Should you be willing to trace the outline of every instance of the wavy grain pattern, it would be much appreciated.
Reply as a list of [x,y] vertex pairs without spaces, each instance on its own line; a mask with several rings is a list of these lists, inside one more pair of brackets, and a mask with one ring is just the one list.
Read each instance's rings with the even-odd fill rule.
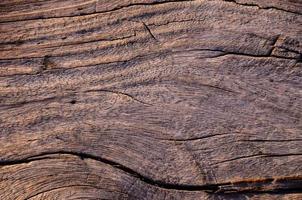
[[302,199],[302,194],[302,24],[302,1],[268,0],[112,0],[65,0],[1,0],[0,8],[0,199],[8,200],[41,199],[204,199],[212,200],[233,199]]

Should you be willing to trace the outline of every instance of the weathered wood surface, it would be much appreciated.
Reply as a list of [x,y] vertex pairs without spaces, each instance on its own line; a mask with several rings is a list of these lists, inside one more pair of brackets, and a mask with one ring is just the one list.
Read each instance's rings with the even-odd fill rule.
[[301,62],[302,44],[302,2],[298,0],[238,0],[234,1],[212,0],[178,0],[65,0],[1,0],[0,5],[0,200],[32,199],[219,199],[302,199],[302,66]]

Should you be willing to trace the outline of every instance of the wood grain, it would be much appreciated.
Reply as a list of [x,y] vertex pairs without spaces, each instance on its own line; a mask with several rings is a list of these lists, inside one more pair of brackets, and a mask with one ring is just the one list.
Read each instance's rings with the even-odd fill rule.
[[213,0],[89,0],[1,0],[0,8],[0,199],[180,199],[302,199],[302,15],[302,2],[298,0],[237,0],[233,1]]

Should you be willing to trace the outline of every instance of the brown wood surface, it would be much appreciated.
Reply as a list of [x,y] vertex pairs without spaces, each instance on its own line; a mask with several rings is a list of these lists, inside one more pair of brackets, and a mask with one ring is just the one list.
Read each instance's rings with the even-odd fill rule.
[[296,0],[89,0],[0,0],[0,200],[47,199],[206,199],[212,200],[235,199],[302,199],[302,0]]

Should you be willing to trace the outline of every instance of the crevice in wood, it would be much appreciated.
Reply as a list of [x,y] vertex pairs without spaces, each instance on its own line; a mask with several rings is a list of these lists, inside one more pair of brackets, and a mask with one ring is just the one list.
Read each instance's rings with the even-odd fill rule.
[[[296,61],[295,65],[302,62],[302,55],[301,57],[297,59],[291,58],[272,55],[258,55],[248,54],[233,52],[228,52],[220,50],[206,49],[193,49],[191,50],[176,51],[168,52],[163,52],[162,51],[161,56],[165,55],[167,56],[172,55],[177,53],[181,53],[193,51],[206,51],[219,52],[223,53],[220,55],[210,56],[205,58],[216,58],[230,55],[237,56],[242,56],[256,58],[274,58],[290,60],[294,60]],[[150,54],[134,56],[135,57],[125,60],[120,60],[108,62],[99,63],[86,65],[67,68],[55,68],[47,70],[47,71],[51,71],[55,70],[58,71],[60,70],[65,71],[69,69],[75,69],[89,67],[94,67],[100,65],[107,65],[111,64],[126,63],[135,60],[146,58],[146,57],[154,55],[158,55],[158,53],[154,53],[156,54]],[[29,73],[6,75],[0,75],[0,77],[7,77],[28,76],[33,76],[43,74],[44,69],[41,71],[33,74]],[[220,89],[230,93],[237,93],[233,91],[225,88],[222,88],[211,85],[212,86],[217,88],[215,89]],[[24,59],[22,58],[15,58],[11,59],[2,59],[5,60],[13,60]],[[42,58],[40,57],[27,57],[25,58],[31,59]],[[57,57],[61,57],[59,56],[54,56]]]
[[220,186],[216,185],[210,185],[212,184],[206,185],[186,185],[180,184],[166,183],[162,181],[156,180],[154,180],[150,178],[140,174],[132,169],[122,165],[114,161],[109,160],[101,157],[85,153],[80,152],[62,151],[59,151],[55,152],[48,152],[42,153],[38,155],[19,160],[14,160],[8,161],[0,160],[0,166],[6,166],[13,165],[24,164],[45,159],[47,159],[48,158],[44,156],[57,155],[72,155],[78,157],[83,160],[87,159],[91,159],[97,161],[107,164],[114,168],[118,169],[130,175],[131,176],[141,180],[143,182],[147,184],[166,189],[180,190],[187,191],[203,191],[214,192],[218,190]]
[[270,193],[284,194],[295,193],[302,193],[302,176],[282,177],[276,177],[257,179],[246,179],[235,181],[211,184],[197,185],[182,184],[168,183],[158,180],[154,180],[139,173],[128,167],[114,161],[106,159],[102,157],[93,155],[86,153],[81,152],[65,151],[57,151],[55,152],[47,152],[43,153],[23,159],[17,160],[0,160],[0,166],[8,166],[22,164],[49,159],[54,159],[54,157],[50,157],[48,156],[63,155],[68,155],[75,156],[81,159],[81,160],[90,159],[104,163],[112,167],[122,171],[127,174],[133,177],[138,179],[147,184],[156,187],[167,189],[183,191],[203,191],[208,193],[217,194],[242,193],[242,194],[249,193],[253,194]]
[[238,194],[293,194],[302,193],[302,177],[298,175],[296,176],[273,177],[264,178],[246,179],[237,181],[233,181],[225,185],[220,186],[218,191],[216,191],[216,194],[221,194],[226,195],[235,193]]
[[269,55],[271,54],[270,50],[267,54],[259,54],[261,55],[254,54],[250,54],[238,52],[230,52],[222,50],[204,49],[193,49],[189,50],[180,51],[178,52],[193,51],[208,51],[219,52],[223,53],[220,55],[212,56],[207,58],[215,58],[230,55],[234,55],[250,57],[255,58],[275,58],[291,60],[297,60],[297,59],[286,57],[273,55]]
[[139,103],[150,106],[154,106],[152,104],[145,102],[134,97],[134,96],[123,92],[110,90],[106,89],[94,89],[90,90],[83,91],[85,92],[106,92],[113,93],[119,95],[123,95]]
[[[29,101],[24,101],[12,104],[0,105],[0,108],[6,109],[19,107],[30,103],[39,103],[44,102],[55,101],[57,98],[58,100],[61,98],[71,96],[73,96],[77,93],[72,93],[69,95],[62,96],[43,98],[45,99],[40,99]],[[86,90],[82,92],[106,92],[115,94],[120,95],[127,96],[125,97],[129,98],[134,101],[147,106],[153,106],[153,104],[148,103],[138,99],[132,95],[128,94],[123,92],[110,90],[104,89],[94,89],[90,90]],[[76,104],[77,103],[76,99],[71,99],[68,103],[72,104]]]
[[226,2],[231,2],[241,6],[253,7],[257,7],[259,9],[269,10],[272,9],[280,11],[289,13],[297,15],[301,15],[301,13],[287,10],[281,8],[273,7],[275,6],[262,7],[257,4],[251,3],[240,3],[235,0],[222,0]]
[[[87,40],[85,42],[84,38],[82,41],[78,42],[73,42],[75,43],[70,42],[66,42],[62,44],[56,45],[50,45],[46,47],[43,48],[45,49],[59,47],[67,47],[71,46],[87,44],[97,42],[109,42],[118,41],[131,38],[136,36],[136,32],[134,31],[133,33],[126,36],[113,38],[103,38],[99,39]],[[39,38],[38,38],[26,40],[22,40],[22,44],[26,43],[27,42],[31,42],[40,40],[43,37]],[[10,43],[15,43],[13,42],[2,42],[0,45],[6,45]],[[47,55],[43,57],[50,57],[50,55]],[[4,51],[2,50],[0,50],[0,51]],[[34,58],[33,56],[32,58]]]
[[109,10],[101,11],[96,11],[96,6],[96,4],[94,9],[95,11],[96,12],[93,12],[85,14],[69,15],[46,17],[38,17],[31,19],[26,19],[16,20],[6,21],[0,22],[0,24],[12,22],[23,21],[21,22],[27,21],[44,20],[62,18],[70,18],[82,16],[87,16],[97,14],[108,13],[120,10],[126,8],[137,6],[148,6],[164,4],[171,3],[189,2],[196,1],[194,0],[167,0],[165,1],[161,1],[157,2],[157,1],[147,3],[147,2],[136,3],[132,3],[127,5],[119,6]]
[[262,143],[269,142],[291,142],[302,141],[302,138],[298,138],[296,139],[282,139],[278,140],[270,139],[250,139],[236,140],[236,142],[240,141],[247,142],[264,142]]
[[78,102],[74,99],[69,102],[71,104],[76,104]]
[[147,31],[154,40],[158,42],[158,40],[153,34],[149,27],[147,26],[145,22],[142,22],[142,23]]
[[[301,58],[299,59],[285,57],[273,55],[270,55],[271,51],[266,54],[257,55],[255,54],[249,54],[237,52],[230,52],[222,50],[218,50],[205,48],[203,49],[196,49],[184,50],[176,51],[160,52],[161,56],[165,55],[167,56],[172,55],[176,53],[180,53],[194,51],[207,51],[218,52],[223,53],[220,55],[210,56],[206,58],[216,58],[225,56],[230,55],[239,56],[243,56],[255,58],[276,58],[290,60],[294,60],[298,63],[301,62]],[[157,55],[160,53],[154,53],[152,54],[138,55],[126,60],[118,60],[109,62],[99,63],[87,65],[72,67],[69,69],[73,69],[87,67],[91,67],[99,65],[104,65],[108,64],[121,63],[129,62],[129,61],[137,59],[142,59],[153,55]],[[0,61],[3,60],[7,61],[8,60],[17,60],[27,58],[25,59],[29,59],[46,58],[44,57],[46,56],[42,57],[36,56],[38,57],[28,57],[18,58],[4,59],[0,59]],[[5,77],[19,76],[19,74],[14,75],[9,75]],[[62,69],[58,68],[55,70],[66,70],[66,68]],[[33,74],[20,74],[21,75],[35,75]],[[228,92],[232,92],[230,89]],[[61,57],[59,56],[53,56],[56,57]],[[219,89],[223,89],[221,88],[216,88]],[[6,76],[1,76],[4,77]]]
[[128,20],[129,22],[133,22],[142,24],[143,25],[145,30],[147,31],[151,38],[157,42],[160,42],[158,40],[154,35],[149,27],[145,22],[141,21]]
[[175,138],[168,139],[162,138],[155,138],[153,139],[157,139],[165,141],[169,141],[184,142],[193,141],[205,139],[218,136],[229,135],[229,133],[225,133],[221,134],[217,134],[202,136],[198,137],[186,138],[185,139],[177,138],[173,139]]

